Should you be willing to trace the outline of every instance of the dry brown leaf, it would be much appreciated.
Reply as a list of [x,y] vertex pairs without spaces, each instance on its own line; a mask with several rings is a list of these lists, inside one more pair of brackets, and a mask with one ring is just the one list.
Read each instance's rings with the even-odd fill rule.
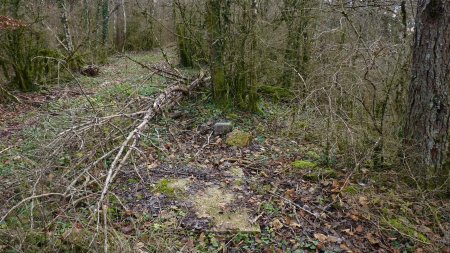
[[133,211],[129,209],[125,211],[125,216],[129,216],[127,217],[134,216],[135,215]]
[[284,196],[285,194],[285,197],[292,200],[295,199],[296,195],[295,189],[289,189],[285,192]]
[[302,226],[294,220],[288,217],[286,217],[286,224],[292,228],[299,228]]
[[363,206],[367,206],[369,203],[368,199],[366,198],[368,197],[362,196],[361,197],[360,196],[358,200],[359,204],[361,204]]
[[344,229],[340,231],[347,233],[345,234],[347,234],[351,236],[354,236],[354,233],[350,230],[352,229]]
[[359,221],[359,217],[355,215],[351,214],[353,215],[350,215],[350,218],[354,221]]
[[193,249],[195,245],[194,242],[195,241],[191,238],[189,238],[185,245],[186,248],[189,249]]
[[147,168],[150,169],[154,169],[158,167],[159,166],[158,161],[157,163],[156,161],[152,163],[147,165]]
[[357,233],[362,233],[364,230],[364,228],[360,225],[359,224],[355,230]]
[[339,241],[339,238],[334,236],[328,236],[327,240],[330,242],[335,243]]
[[315,233],[314,236],[314,238],[320,241],[321,242],[326,242],[328,237],[325,235],[321,233]]
[[279,219],[274,219],[271,223],[272,227],[276,230],[278,230],[282,228],[283,228],[284,225],[282,223]]
[[200,243],[200,245],[205,245],[205,241],[206,235],[203,233],[201,233],[198,239]]
[[379,243],[379,240],[377,238],[376,239],[372,233],[367,233],[365,237],[370,243],[374,245]]
[[353,252],[345,243],[341,243],[343,244],[340,244],[340,248],[347,253],[352,253]]

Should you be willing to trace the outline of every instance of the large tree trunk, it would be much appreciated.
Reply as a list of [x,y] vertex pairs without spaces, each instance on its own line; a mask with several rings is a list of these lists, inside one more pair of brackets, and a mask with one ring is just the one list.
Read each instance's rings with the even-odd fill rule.
[[124,50],[126,34],[126,18],[125,5],[124,0],[115,0],[116,7],[115,14],[116,19],[115,20],[115,44],[116,48],[119,52],[123,52]]
[[[405,140],[408,145],[412,145],[414,153],[407,154],[413,157],[415,173],[423,179],[444,178],[448,177],[448,170],[443,169],[448,143],[449,119],[449,103],[448,92],[449,88],[450,32],[450,0],[418,0],[413,51],[412,76],[410,84],[408,106],[405,129]],[[430,183],[438,183],[434,179]]]
[[213,93],[215,102],[220,105],[224,105],[229,103],[229,88],[226,82],[224,62],[224,31],[223,23],[220,16],[224,15],[223,8],[223,4],[221,0],[207,0],[207,27],[209,44],[210,54],[210,64],[209,62],[213,86]]

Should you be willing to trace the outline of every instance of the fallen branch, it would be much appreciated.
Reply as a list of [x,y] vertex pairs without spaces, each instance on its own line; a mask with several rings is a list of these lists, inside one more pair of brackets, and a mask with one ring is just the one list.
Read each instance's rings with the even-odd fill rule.
[[19,103],[20,101],[20,99],[11,93],[0,85],[0,101],[3,100],[7,101],[8,102],[15,102]]
[[100,198],[97,205],[99,210],[107,193],[111,183],[122,167],[126,162],[137,145],[142,132],[145,130],[150,120],[154,118],[162,112],[171,108],[176,104],[180,102],[183,97],[187,95],[192,91],[197,89],[209,79],[203,75],[201,75],[187,86],[179,83],[168,88],[158,96],[152,106],[149,107],[143,118],[141,123],[132,130],[120,146],[118,151],[111,165],[110,165]]
[[155,71],[158,73],[163,73],[164,77],[175,80],[182,80],[186,81],[188,80],[187,78],[177,74],[171,72],[154,66],[149,66],[130,57],[126,55],[122,55],[122,56],[139,65],[143,68],[153,71]]

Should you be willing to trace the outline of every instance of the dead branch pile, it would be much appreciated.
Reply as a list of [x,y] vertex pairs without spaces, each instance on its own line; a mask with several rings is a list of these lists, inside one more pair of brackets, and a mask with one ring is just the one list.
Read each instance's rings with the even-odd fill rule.
[[[34,201],[40,198],[58,198],[65,201],[58,203],[61,208],[60,212],[65,212],[69,209],[76,207],[80,202],[84,202],[85,206],[96,207],[91,213],[89,220],[96,221],[97,231],[103,217],[105,245],[105,253],[107,249],[107,223],[105,215],[107,207],[109,190],[114,180],[124,167],[128,166],[130,157],[143,155],[139,147],[143,134],[152,120],[179,104],[179,102],[207,83],[210,79],[202,73],[193,78],[188,78],[169,70],[151,67],[153,74],[162,76],[171,83],[164,90],[152,100],[147,99],[143,102],[131,101],[124,105],[125,109],[115,114],[85,118],[77,124],[58,134],[54,141],[47,146],[44,161],[40,161],[39,166],[45,168],[47,174],[57,167],[50,157],[60,157],[62,153],[70,152],[74,153],[78,151],[82,156],[75,162],[65,168],[58,182],[58,191],[49,192],[36,190],[36,185],[45,185],[40,175],[34,184],[31,196],[25,198],[6,212],[0,219],[0,223],[26,202],[31,202],[34,206]],[[91,187],[94,183],[95,187]]]

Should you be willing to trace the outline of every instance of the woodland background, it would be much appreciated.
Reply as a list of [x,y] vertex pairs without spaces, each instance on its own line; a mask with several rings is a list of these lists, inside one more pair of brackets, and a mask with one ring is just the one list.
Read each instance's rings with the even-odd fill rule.
[[[61,86],[80,90],[83,96],[87,96],[81,75],[91,71],[96,75],[116,57],[120,59],[134,58],[133,54],[145,52],[159,54],[165,69],[178,79],[193,81],[197,78],[193,73],[208,73],[211,77],[211,87],[206,89],[204,103],[210,103],[224,114],[274,115],[264,127],[270,129],[270,135],[297,140],[315,146],[320,164],[335,168],[345,175],[346,179],[365,183],[373,181],[376,186],[373,191],[385,192],[380,201],[390,202],[388,195],[409,207],[417,202],[423,208],[402,214],[403,216],[414,215],[416,220],[427,217],[428,225],[441,239],[422,240],[417,231],[403,230],[394,224],[395,230],[418,245],[415,250],[427,245],[429,251],[438,250],[448,253],[448,201],[450,169],[446,161],[434,169],[424,169],[415,163],[415,157],[420,157],[418,150],[404,145],[405,129],[408,119],[408,93],[410,85],[417,3],[413,1],[367,0],[247,0],[225,1],[203,0],[51,0],[3,0],[0,4],[0,22],[6,25],[0,27],[0,102],[5,105],[27,102],[27,94],[61,92]],[[132,108],[132,100],[122,98],[122,94],[133,94],[128,88],[119,87],[108,100],[115,100],[130,113],[144,107]],[[95,129],[85,135],[84,149],[104,137]],[[72,151],[68,156],[52,153],[46,162],[75,159],[77,151]],[[101,117],[110,114],[92,100],[89,106]],[[24,196],[36,181],[32,180],[25,185]],[[448,6],[443,2],[444,19],[448,18]],[[101,154],[97,153],[84,162],[94,162]],[[12,158],[4,156],[3,171]],[[1,155],[5,155],[9,145],[5,145]],[[81,122],[73,120],[66,128]],[[70,143],[60,145],[70,150]],[[104,146],[115,145],[115,139]],[[141,67],[149,67],[141,62]]]

